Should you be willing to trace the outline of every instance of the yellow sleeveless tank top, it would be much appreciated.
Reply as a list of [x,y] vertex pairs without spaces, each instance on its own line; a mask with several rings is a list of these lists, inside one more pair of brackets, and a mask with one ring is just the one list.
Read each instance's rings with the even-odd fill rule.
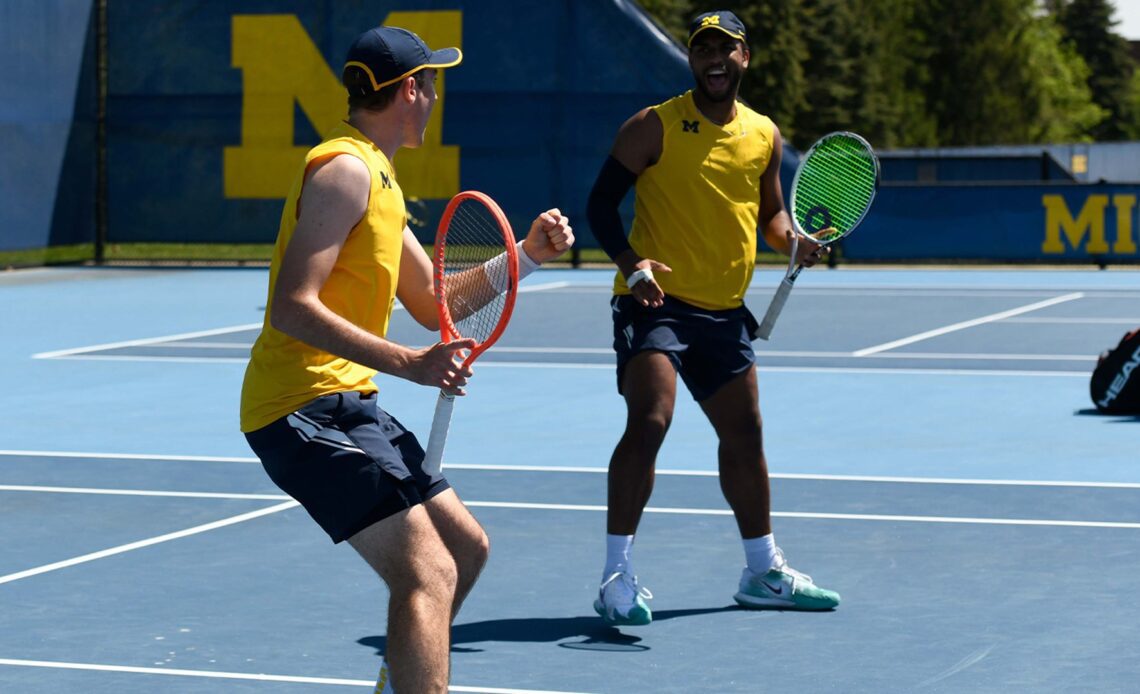
[[[672,268],[672,273],[657,273],[655,279],[667,295],[706,309],[719,310],[740,307],[753,274],[757,245],[757,229],[760,205],[760,180],[773,152],[774,123],[738,101],[734,120],[722,126],[707,119],[697,108],[690,91],[651,108],[664,125],[662,152],[658,162],[644,170],[636,181],[635,215],[629,238],[630,245],[640,256],[657,260]],[[614,285],[615,294],[629,294],[623,275],[618,271]]]
[[321,395],[348,390],[371,392],[378,390],[372,379],[377,371],[305,344],[271,327],[270,306],[282,258],[297,225],[299,203],[305,176],[313,165],[344,153],[362,159],[372,175],[368,207],[363,217],[349,233],[319,298],[334,312],[370,332],[385,336],[395,298],[406,217],[405,202],[390,161],[368,138],[353,127],[343,122],[319,145],[310,150],[286,200],[270,269],[267,306],[261,332],[252,349],[241,392],[240,425],[243,432],[258,430]]

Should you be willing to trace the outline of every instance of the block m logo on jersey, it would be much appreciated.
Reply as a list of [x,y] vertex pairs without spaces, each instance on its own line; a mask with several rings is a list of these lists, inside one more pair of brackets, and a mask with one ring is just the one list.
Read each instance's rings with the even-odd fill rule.
[[683,132],[699,133],[699,121],[690,121],[682,119]]
[[[308,147],[294,144],[294,117],[296,104],[318,134],[326,133],[346,116],[347,95],[339,81],[340,64],[329,65],[296,15],[232,15],[232,65],[242,73],[241,144],[224,148],[223,159],[224,194],[226,198],[285,198]],[[447,199],[459,192],[459,147],[442,143],[445,70],[439,72],[436,83],[438,98],[428,124],[424,143],[420,148],[401,151],[397,168],[402,190],[408,198]],[[383,24],[402,27],[418,34],[430,46],[462,46],[462,13],[458,11],[390,12]],[[384,181],[385,187],[391,188],[391,181]]]

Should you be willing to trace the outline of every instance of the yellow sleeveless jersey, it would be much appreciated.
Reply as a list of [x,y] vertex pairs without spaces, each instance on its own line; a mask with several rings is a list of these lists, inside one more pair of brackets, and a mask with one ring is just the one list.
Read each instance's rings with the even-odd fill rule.
[[243,432],[258,430],[321,395],[348,390],[371,392],[378,390],[372,379],[377,371],[305,344],[273,328],[270,322],[271,302],[282,258],[297,225],[299,202],[306,173],[316,164],[344,153],[361,159],[371,172],[371,187],[366,214],[349,233],[319,298],[339,316],[374,334],[385,336],[395,298],[406,217],[405,203],[391,162],[367,137],[346,123],[340,124],[322,144],[310,150],[286,200],[270,270],[267,306],[262,329],[251,351],[241,394],[240,425]]
[[[653,107],[664,128],[661,158],[641,173],[635,185],[635,215],[629,238],[630,245],[640,256],[663,262],[673,271],[654,275],[665,294],[706,309],[719,310],[740,307],[754,271],[760,201],[760,180],[773,152],[774,123],[738,101],[734,120],[722,126],[707,119],[696,107],[691,91]],[[618,271],[613,289],[616,294],[629,294],[623,275]]]

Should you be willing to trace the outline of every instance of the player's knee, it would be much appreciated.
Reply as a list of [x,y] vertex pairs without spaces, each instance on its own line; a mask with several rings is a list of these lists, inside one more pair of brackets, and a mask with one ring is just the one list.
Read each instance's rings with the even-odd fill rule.
[[441,604],[450,604],[453,600],[458,588],[459,576],[458,568],[455,562],[449,559],[438,563],[430,574],[421,583],[423,591],[429,594]]
[[762,451],[763,446],[762,437],[762,428],[758,420],[748,422],[744,422],[740,425],[722,433],[720,439],[722,444],[736,451],[747,452],[758,454]]
[[637,416],[630,416],[628,430],[636,439],[640,446],[660,447],[671,424],[671,417],[667,412],[656,411]]
[[468,552],[467,561],[477,572],[481,570],[488,560],[490,552],[490,540],[488,535],[481,529],[470,545]]
[[455,594],[458,581],[458,569],[454,558],[442,547],[428,551],[422,551],[408,563],[406,570],[388,584],[393,593],[401,593],[427,595],[438,601],[450,601]]

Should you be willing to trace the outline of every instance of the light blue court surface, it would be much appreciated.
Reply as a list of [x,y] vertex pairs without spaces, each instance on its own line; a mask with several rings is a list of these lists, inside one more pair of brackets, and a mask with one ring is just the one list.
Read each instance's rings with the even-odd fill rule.
[[[458,401],[447,451],[448,476],[493,538],[492,560],[453,628],[453,692],[1122,692],[1134,689],[1139,611],[1131,597],[1140,565],[1140,419],[1094,415],[1087,385],[1097,354],[1140,323],[1140,271],[818,270],[803,273],[769,343],[756,343],[778,540],[793,565],[844,596],[839,610],[822,614],[758,613],[737,609],[731,599],[743,560],[738,537],[715,478],[715,438],[696,405],[682,393],[634,555],[637,571],[655,595],[653,625],[619,630],[603,626],[591,606],[602,566],[606,464],[625,418],[612,367],[608,271],[542,271],[527,280],[506,337],[477,363],[469,396]],[[335,545],[266,478],[236,428],[237,395],[248,350],[263,314],[265,270],[50,269],[0,273],[0,365],[7,387],[0,401],[0,692],[367,692],[385,646],[385,590],[349,548]],[[381,375],[381,402],[414,431],[427,432],[436,394]],[[761,314],[782,273],[771,266],[757,273],[748,301]],[[421,346],[435,338],[397,311],[390,338]]]

